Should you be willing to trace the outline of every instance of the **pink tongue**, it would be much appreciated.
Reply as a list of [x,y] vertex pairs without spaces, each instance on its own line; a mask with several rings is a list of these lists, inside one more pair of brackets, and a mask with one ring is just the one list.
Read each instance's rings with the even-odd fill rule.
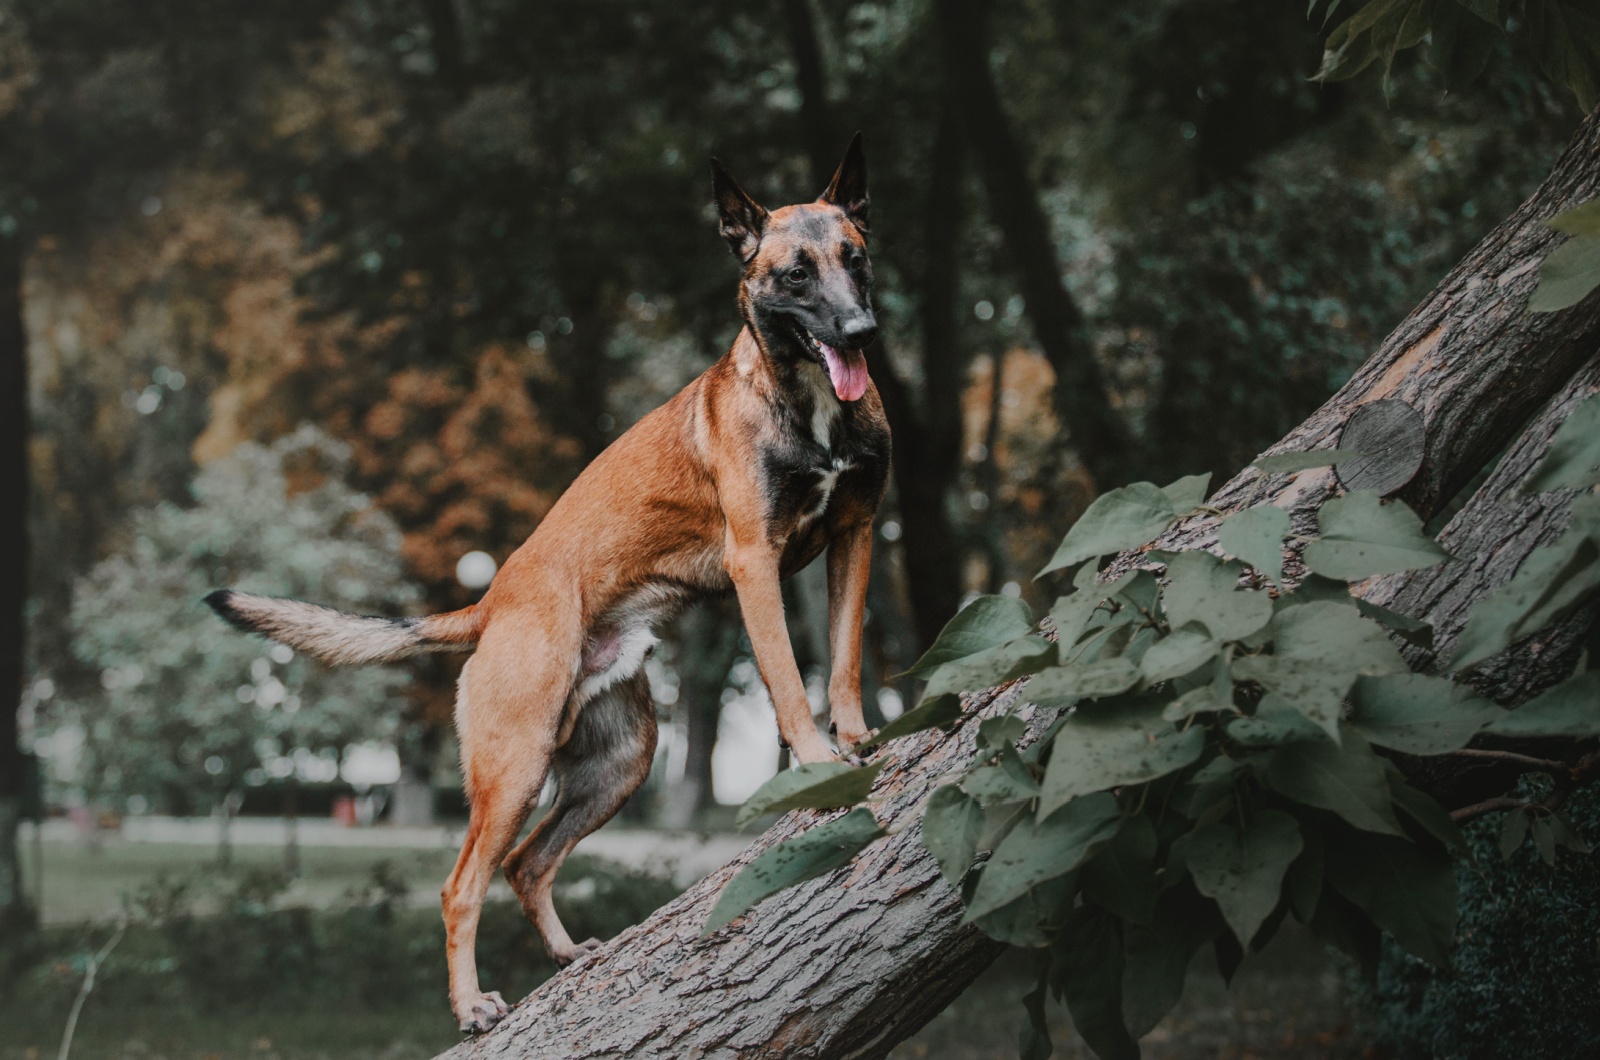
[[869,379],[864,353],[858,350],[837,350],[825,344],[819,344],[833,385],[837,395],[842,401],[856,401],[865,394]]

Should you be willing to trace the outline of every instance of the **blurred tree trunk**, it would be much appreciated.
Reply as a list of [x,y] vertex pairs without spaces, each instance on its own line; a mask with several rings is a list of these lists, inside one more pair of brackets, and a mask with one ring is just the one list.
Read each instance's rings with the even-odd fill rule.
[[684,719],[687,743],[684,773],[681,780],[666,791],[662,813],[662,824],[669,829],[691,829],[712,800],[712,760],[722,705],[721,695],[738,652],[740,626],[725,604],[715,601],[700,604],[687,613],[679,625],[682,646],[678,666],[680,678],[678,701],[673,711]]
[[7,933],[31,918],[23,888],[17,834],[24,803],[24,764],[19,742],[19,711],[24,669],[25,606],[27,601],[29,480],[28,471],[29,422],[25,328],[23,318],[23,249],[20,237],[0,237],[0,933]]
[[[893,473],[901,520],[901,544],[918,653],[928,647],[960,603],[962,592],[960,550],[945,501],[960,467],[961,397],[966,360],[960,347],[957,314],[960,276],[956,253],[963,216],[961,190],[964,177],[961,133],[952,108],[943,104],[927,170],[930,182],[923,219],[924,262],[919,302],[924,378],[923,412],[919,414],[910,391],[879,347],[868,354],[893,437]],[[782,0],[801,96],[801,122],[813,179],[825,187],[842,155],[842,138],[835,135],[812,9],[808,0]]]
[[1131,454],[1131,437],[1113,407],[1080,309],[1062,283],[1049,219],[1041,204],[1022,149],[1000,99],[989,64],[989,4],[984,0],[936,0],[935,9],[947,96],[956,111],[987,194],[991,216],[1000,229],[1017,271],[1036,339],[1057,376],[1052,397],[1061,422],[1081,460],[1102,489],[1119,483]]
[[[799,810],[782,819],[736,860],[600,950],[545,984],[490,1035],[457,1047],[452,1056],[485,1058],[726,1055],[746,1057],[883,1057],[976,979],[1002,947],[960,922],[960,902],[921,845],[916,819],[923,797],[951,772],[973,761],[976,726],[969,721],[949,736],[926,732],[898,741],[875,787],[877,818],[893,833],[842,868],[767,899],[727,928],[702,939],[698,932],[718,893],[740,866],[830,814]],[[1426,518],[1440,509],[1590,359],[1600,341],[1600,295],[1555,315],[1523,311],[1541,262],[1559,238],[1542,223],[1559,210],[1600,193],[1600,121],[1591,117],[1535,196],[1480,244],[1324,407],[1272,449],[1285,452],[1332,441],[1356,406],[1382,398],[1404,399],[1422,414],[1429,438],[1422,469],[1402,493]],[[1250,469],[1226,485],[1209,501],[1225,514],[1268,500],[1288,509],[1302,531],[1336,487],[1326,468],[1272,477]],[[1219,515],[1207,513],[1178,524],[1156,547],[1175,549],[1213,547]],[[1027,688],[1016,684],[974,697],[981,715],[1015,705]],[[1541,538],[1527,533],[1507,541],[1495,560],[1513,570]],[[1514,648],[1518,669],[1543,666],[1538,644]],[[1033,736],[1051,715],[1020,708]],[[1118,557],[1118,570],[1143,561],[1148,548]],[[1529,436],[1535,445],[1546,428],[1538,423]]]
[[813,184],[819,194],[826,188],[843,153],[844,143],[836,141],[837,134],[827,96],[822,54],[810,0],[780,0],[790,47],[796,66],[796,76],[801,98],[799,117],[801,139],[806,148]]

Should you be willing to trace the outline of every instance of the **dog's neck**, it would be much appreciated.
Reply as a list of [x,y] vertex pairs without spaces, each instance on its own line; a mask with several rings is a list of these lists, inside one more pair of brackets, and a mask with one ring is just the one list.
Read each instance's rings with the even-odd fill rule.
[[807,356],[787,322],[780,320],[752,321],[753,314],[746,314],[746,324],[729,353],[741,380],[778,414],[779,421],[789,423],[791,430],[814,440],[825,450],[830,449],[835,428],[843,410],[843,403],[837,398],[825,368]]

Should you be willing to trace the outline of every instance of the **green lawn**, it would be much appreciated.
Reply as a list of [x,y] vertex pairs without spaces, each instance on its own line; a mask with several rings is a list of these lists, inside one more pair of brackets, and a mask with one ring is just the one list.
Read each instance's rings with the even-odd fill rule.
[[[215,846],[134,842],[108,837],[95,850],[83,841],[43,841],[43,919],[46,924],[70,924],[115,917],[124,896],[134,894],[160,877],[218,871]],[[417,901],[437,894],[455,861],[455,849],[430,849],[324,846],[302,846],[300,875],[292,881],[287,901],[324,908],[369,878],[375,866],[384,861],[415,890]],[[281,847],[242,845],[232,848],[232,871],[281,869],[285,861]],[[36,878],[35,843],[23,843],[24,876],[31,893]]]
[[[282,868],[280,849],[238,846],[231,870],[218,870],[213,847],[113,841],[93,853],[77,842],[44,844],[46,915],[53,925],[16,990],[0,998],[0,1060],[54,1058],[68,1009],[82,979],[81,955],[106,937],[105,921],[121,907],[122,896],[149,893],[157,880],[187,879],[189,915],[182,930],[147,928],[133,930],[108,962],[101,983],[85,1007],[72,1054],[78,1060],[398,1060],[432,1056],[457,1041],[445,999],[442,928],[435,906],[437,889],[453,861],[453,851],[326,847],[305,847],[302,874],[286,891],[258,900],[263,871]],[[1338,966],[1308,935],[1289,926],[1267,951],[1248,959],[1229,990],[1206,960],[1197,961],[1186,1000],[1143,1042],[1146,1060],[1353,1058],[1365,1054]],[[925,1029],[890,1054],[897,1060],[1012,1060],[1028,984],[1025,960],[1013,955],[1002,960]],[[670,886],[640,877],[622,876],[580,856],[563,874],[563,912],[578,935],[609,937],[671,896]],[[518,998],[554,972],[514,903],[498,900],[487,905],[481,939],[485,982]],[[1051,1023],[1060,1060],[1090,1060],[1063,1009],[1051,1003]],[[387,881],[391,902],[375,898],[374,871]]]

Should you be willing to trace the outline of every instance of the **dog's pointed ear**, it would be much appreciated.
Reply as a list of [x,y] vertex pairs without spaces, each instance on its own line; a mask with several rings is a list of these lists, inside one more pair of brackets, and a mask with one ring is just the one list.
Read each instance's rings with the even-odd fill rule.
[[738,184],[718,160],[714,157],[711,161],[714,200],[718,212],[721,233],[741,263],[746,265],[756,255],[769,213],[751,198]]
[[870,201],[867,190],[867,167],[862,142],[862,135],[858,130],[850,142],[843,160],[836,171],[828,187],[818,201],[839,207],[862,232],[868,231],[868,210]]

